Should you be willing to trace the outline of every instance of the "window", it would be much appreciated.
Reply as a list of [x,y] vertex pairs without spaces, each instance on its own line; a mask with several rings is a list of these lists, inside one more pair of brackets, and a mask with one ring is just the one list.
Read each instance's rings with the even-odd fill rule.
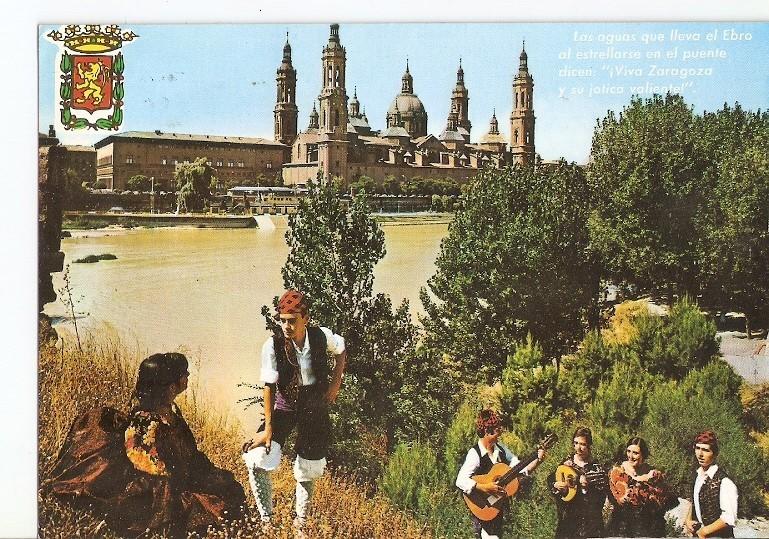
[[126,157],[126,164],[132,164],[134,163],[134,159],[133,156],[129,155],[127,156]]
[[222,167],[223,165],[223,160],[221,159],[217,159],[216,162],[216,166],[218,167]]
[[267,164],[266,162],[266,168],[268,169],[272,169],[272,163],[268,162]]
[[233,160],[229,160],[227,166],[231,168],[233,168],[235,166],[235,162]]
[[161,159],[161,164],[163,165],[167,165],[168,163],[168,159],[164,157],[162,158]]
[[238,168],[244,168],[244,162],[242,161],[238,161]]

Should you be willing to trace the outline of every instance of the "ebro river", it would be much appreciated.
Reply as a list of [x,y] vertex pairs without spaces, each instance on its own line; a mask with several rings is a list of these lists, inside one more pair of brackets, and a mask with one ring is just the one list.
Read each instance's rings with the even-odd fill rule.
[[[237,387],[239,383],[258,383],[261,345],[268,336],[260,309],[283,291],[281,271],[288,253],[285,237],[287,222],[285,218],[273,218],[275,229],[207,229],[191,228],[111,229],[72,231],[73,237],[61,240],[80,331],[103,333],[108,337],[117,334],[128,349],[136,349],[138,359],[155,352],[181,351],[191,359],[191,386],[199,388],[205,401],[240,421],[244,429],[255,428],[256,410],[243,411],[237,400],[250,394],[253,390]],[[388,294],[396,305],[406,298],[414,315],[422,312],[418,291],[434,273],[441,240],[447,233],[448,224],[408,219],[383,223],[387,253],[375,268],[374,291]],[[45,312],[53,317],[57,330],[73,330],[66,308],[60,299],[46,306]],[[114,254],[118,259],[89,264],[73,264],[75,259],[107,253]],[[54,274],[54,285],[57,290],[63,285],[62,274]]]

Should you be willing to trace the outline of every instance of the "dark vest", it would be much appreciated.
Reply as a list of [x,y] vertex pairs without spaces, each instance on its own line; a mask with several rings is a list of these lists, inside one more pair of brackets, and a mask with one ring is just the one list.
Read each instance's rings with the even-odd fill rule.
[[[481,455],[480,448],[477,443],[473,447],[480,459],[480,464],[478,470],[472,475],[482,475],[486,474],[490,471],[494,464],[491,460],[488,452],[482,456]],[[500,460],[498,461],[505,464],[509,464],[504,450],[498,444],[497,446],[499,449],[499,454]]]
[[[306,337],[309,341],[311,361],[311,368],[316,380],[315,384],[319,390],[325,390],[329,383],[329,375],[330,371],[328,361],[326,336],[319,327],[306,327],[307,332]],[[276,332],[273,337],[273,344],[277,362],[278,372],[278,388],[284,395],[288,384],[292,377],[293,371],[296,367],[290,364],[286,356],[285,347],[285,338],[282,333]]]
[[[707,526],[719,519],[721,515],[720,498],[721,481],[727,477],[720,466],[712,479],[707,476],[699,492],[699,503],[702,520],[703,525]],[[720,533],[720,537],[733,537],[733,530],[730,525]]]

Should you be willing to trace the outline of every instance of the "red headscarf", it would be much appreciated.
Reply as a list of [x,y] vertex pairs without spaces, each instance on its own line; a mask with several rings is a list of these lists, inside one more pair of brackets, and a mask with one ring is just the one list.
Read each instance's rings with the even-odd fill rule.
[[496,412],[489,409],[485,409],[480,412],[476,422],[476,430],[479,437],[483,437],[487,432],[501,425],[501,420]]
[[308,306],[305,296],[300,292],[293,289],[289,289],[280,298],[277,308],[278,314],[298,314],[302,316],[306,315],[308,311]]
[[709,430],[705,430],[697,435],[694,441],[694,444],[708,444],[713,453],[717,455],[719,451],[718,445],[718,441],[716,435],[713,431]]

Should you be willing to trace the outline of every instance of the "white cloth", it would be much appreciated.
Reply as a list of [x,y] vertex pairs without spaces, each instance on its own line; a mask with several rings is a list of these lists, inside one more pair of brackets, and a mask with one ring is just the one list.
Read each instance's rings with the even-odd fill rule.
[[[274,348],[274,342],[272,336],[265,341],[262,348],[261,361],[261,379],[262,383],[277,383],[278,379],[277,360]],[[301,378],[302,385],[312,385],[316,380],[311,368],[311,359],[309,338],[306,334],[302,348],[297,347],[296,343],[292,341],[295,349],[300,368]],[[338,355],[345,351],[345,342],[343,337],[335,334],[329,329],[324,327],[320,327],[326,337],[326,343],[327,351],[334,355]]]
[[[466,494],[470,494],[477,482],[471,478],[475,475],[480,465],[480,458],[488,453],[493,465],[501,461],[500,454],[500,450],[503,451],[510,466],[513,467],[521,461],[505,446],[498,442],[490,454],[480,439],[477,444],[480,451],[480,457],[474,448],[470,449],[467,454],[465,460],[458,473],[456,481],[456,486]],[[525,471],[521,475],[528,475]]]
[[311,460],[305,459],[297,455],[293,468],[293,474],[297,482],[302,482],[315,480],[323,475],[327,463],[326,458],[324,458],[317,460]]
[[295,507],[296,517],[300,526],[304,526],[308,515],[313,491],[314,481],[297,481],[295,491]]
[[[735,526],[738,506],[738,491],[736,485],[728,477],[724,477],[721,481],[719,496],[719,502],[721,510],[720,517],[722,521],[731,526]],[[693,493],[696,520],[703,522],[700,508],[699,497],[700,490],[704,484],[706,477],[713,478],[718,469],[718,465],[713,464],[705,471],[702,467],[698,468]]]
[[282,454],[281,444],[272,440],[269,454],[264,446],[259,446],[251,449],[246,453],[241,456],[249,470],[256,468],[268,471],[273,471],[278,468]]

